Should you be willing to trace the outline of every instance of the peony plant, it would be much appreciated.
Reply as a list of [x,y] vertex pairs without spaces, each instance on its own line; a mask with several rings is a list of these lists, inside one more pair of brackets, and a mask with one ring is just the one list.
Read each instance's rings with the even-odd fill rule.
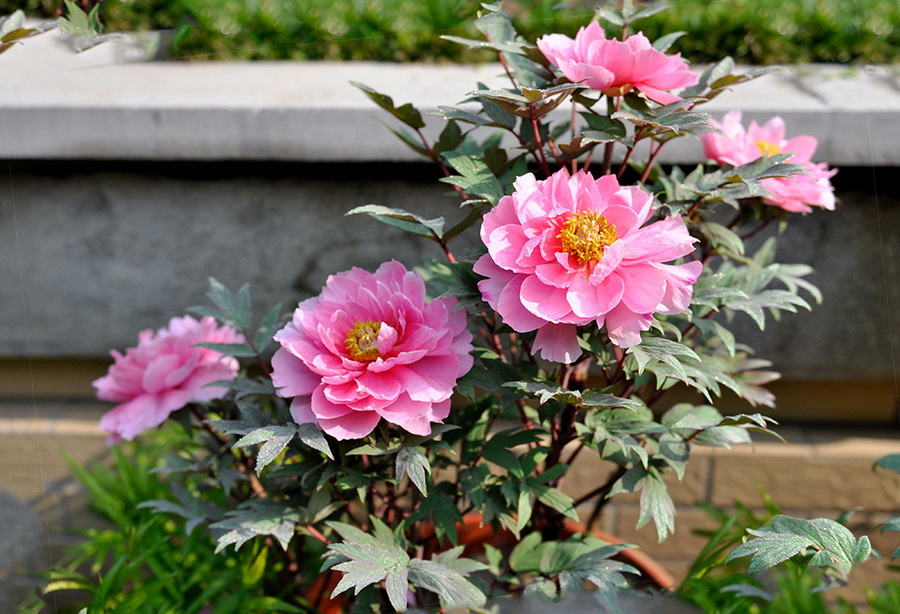
[[[724,417],[713,404],[726,388],[755,407],[775,404],[765,385],[779,376],[728,328],[736,316],[758,323],[821,300],[805,265],[777,263],[772,222],[835,206],[827,164],[812,162],[815,139],[793,136],[779,118],[744,129],[734,111],[718,122],[700,109],[722,91],[765,74],[767,68],[735,75],[730,58],[700,71],[669,50],[677,33],[649,42],[633,25],[655,9],[603,10],[573,38],[551,33],[532,43],[519,38],[499,3],[485,5],[475,24],[486,40],[445,39],[496,52],[510,85],[504,89],[475,89],[461,105],[440,107],[444,128],[435,140],[425,135],[422,112],[360,83],[357,87],[404,126],[396,131],[407,145],[439,166],[460,201],[448,207],[451,224],[381,204],[351,210],[433,242],[445,256],[412,270],[393,260],[370,272],[356,268],[331,275],[320,293],[283,314],[279,305],[254,322],[247,286],[234,294],[213,279],[210,306],[191,309],[203,319],[177,318],[156,334],[145,332],[96,384],[100,398],[119,403],[100,423],[114,438],[128,439],[171,418],[191,435],[162,460],[161,469],[182,482],[172,498],[142,504],[183,518],[190,530],[211,531],[222,557],[245,547],[257,548],[271,598],[287,611],[319,612],[420,611],[458,606],[484,612],[490,599],[522,592],[554,597],[590,586],[605,608],[616,610],[621,589],[641,576],[630,547],[591,531],[606,504],[620,493],[640,492],[640,526],[653,522],[662,541],[676,528],[666,477],[682,478],[694,446],[729,447],[750,442],[750,430],[772,435],[774,421],[757,412]],[[732,554],[752,557],[752,572],[797,556],[839,577],[870,554],[868,544],[829,520],[808,521],[781,516]],[[693,137],[701,164],[689,170],[661,167],[657,159],[671,139]],[[567,471],[576,460],[598,466],[595,488],[575,499],[567,488]],[[702,402],[673,404],[666,393],[677,387],[695,390]],[[747,237],[770,232],[755,253],[748,253]],[[462,235],[473,235],[474,250],[457,250]]]

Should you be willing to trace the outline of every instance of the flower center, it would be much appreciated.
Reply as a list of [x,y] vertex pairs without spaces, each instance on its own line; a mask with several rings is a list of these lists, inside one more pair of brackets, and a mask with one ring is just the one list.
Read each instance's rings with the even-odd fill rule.
[[778,154],[782,152],[781,148],[775,143],[763,140],[757,140],[756,145],[759,150],[762,154],[770,156]]
[[599,261],[602,257],[606,248],[619,238],[615,226],[604,217],[595,212],[575,213],[568,218],[557,236],[561,241],[562,250],[570,255],[580,264]]
[[345,339],[345,345],[351,358],[360,362],[371,362],[381,357],[378,348],[378,338],[381,326],[381,322],[371,321],[357,321],[354,325],[348,332]]

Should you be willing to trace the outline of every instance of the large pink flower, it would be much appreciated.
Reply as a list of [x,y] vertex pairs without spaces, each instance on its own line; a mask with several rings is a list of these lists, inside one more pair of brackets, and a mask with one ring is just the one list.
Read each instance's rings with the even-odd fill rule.
[[244,338],[229,326],[218,326],[212,317],[204,317],[200,322],[189,316],[171,319],[168,326],[156,332],[145,330],[139,333],[139,346],[127,349],[124,355],[114,350],[111,353],[115,360],[107,375],[93,382],[99,399],[120,403],[101,418],[100,427],[111,433],[109,440],[112,444],[123,439],[129,440],[142,431],[162,424],[170,414],[191,402],[204,402],[224,396],[228,389],[217,386],[208,386],[211,382],[234,379],[239,367],[237,360],[207,348],[197,347],[197,343],[240,343]]
[[701,135],[706,157],[717,162],[737,166],[751,162],[765,155],[772,155],[780,153],[793,153],[786,162],[803,165],[810,174],[763,179],[761,183],[771,195],[762,200],[767,204],[776,206],[791,212],[811,212],[811,205],[833,210],[835,206],[833,188],[829,180],[838,170],[829,170],[826,163],[811,163],[818,142],[813,136],[799,136],[785,140],[785,123],[780,117],[774,117],[760,127],[754,120],[745,131],[741,121],[741,111],[729,111],[720,123],[712,121],[724,134],[708,133]]
[[657,103],[668,104],[682,99],[668,91],[694,85],[699,81],[699,77],[691,72],[686,62],[681,59],[680,54],[667,55],[654,49],[648,39],[640,32],[622,41],[606,38],[603,30],[597,22],[593,22],[586,27],[580,28],[574,39],[562,34],[552,34],[544,36],[537,40],[537,46],[550,62],[559,68],[567,79],[575,83],[582,82],[591,88],[609,95],[623,95],[635,88]]
[[510,327],[519,332],[538,330],[533,349],[549,360],[568,363],[580,356],[575,327],[593,322],[606,327],[609,338],[623,348],[640,343],[640,331],[649,329],[653,313],[673,314],[685,310],[691,301],[692,287],[703,267],[696,261],[680,265],[662,264],[692,253],[694,241],[680,217],[671,217],[642,226],[652,215],[653,196],[636,187],[620,187],[615,176],[608,175],[595,179],[583,171],[571,176],[561,170],[542,182],[529,173],[516,179],[514,194],[502,198],[496,207],[485,215],[480,234],[489,252],[477,261],[474,271],[488,278],[478,284],[483,296]]
[[300,303],[288,324],[274,336],[281,346],[274,355],[272,378],[280,396],[293,397],[291,413],[297,423],[316,423],[327,433],[338,439],[353,439],[367,436],[382,418],[414,434],[425,435],[431,433],[431,423],[440,422],[449,415],[451,394],[457,380],[472,367],[472,335],[467,331],[465,311],[454,312],[456,299],[440,298],[427,302],[423,280],[395,260],[381,265],[374,274],[355,268],[329,277],[320,295]]

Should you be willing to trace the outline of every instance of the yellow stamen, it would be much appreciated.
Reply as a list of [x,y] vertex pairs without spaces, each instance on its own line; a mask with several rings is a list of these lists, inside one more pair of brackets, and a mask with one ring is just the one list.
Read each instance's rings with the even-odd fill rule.
[[381,322],[371,321],[357,321],[354,325],[348,332],[345,339],[345,345],[350,357],[354,360],[361,362],[371,362],[381,357],[378,348],[378,337],[381,326]]
[[603,216],[595,212],[586,212],[584,213],[576,213],[569,217],[563,225],[558,237],[561,241],[562,250],[570,255],[580,264],[584,264],[599,261],[602,257],[606,248],[618,239],[616,228]]
[[775,143],[763,140],[757,140],[756,145],[759,150],[762,154],[770,156],[778,154],[782,152],[781,148]]

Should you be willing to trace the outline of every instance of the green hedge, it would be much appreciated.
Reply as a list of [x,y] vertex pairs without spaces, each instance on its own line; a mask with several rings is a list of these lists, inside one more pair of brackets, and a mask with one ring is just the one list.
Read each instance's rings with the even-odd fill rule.
[[[174,29],[172,57],[195,60],[216,59],[309,59],[398,61],[477,62],[490,58],[442,40],[436,35],[476,36],[469,25],[479,3],[469,0],[331,0],[327,2],[300,0],[106,0],[101,6],[101,15],[109,31]],[[646,19],[638,26],[652,39],[672,30],[689,32],[673,47],[695,63],[713,62],[726,53],[745,63],[764,64],[819,62],[891,63],[900,61],[900,4],[895,0],[670,0],[671,8]],[[592,17],[595,2],[588,0],[506,0],[505,7],[514,17],[521,33],[530,40],[549,32],[573,34]],[[52,15],[61,0],[0,0],[0,13],[22,8],[32,15]]]

